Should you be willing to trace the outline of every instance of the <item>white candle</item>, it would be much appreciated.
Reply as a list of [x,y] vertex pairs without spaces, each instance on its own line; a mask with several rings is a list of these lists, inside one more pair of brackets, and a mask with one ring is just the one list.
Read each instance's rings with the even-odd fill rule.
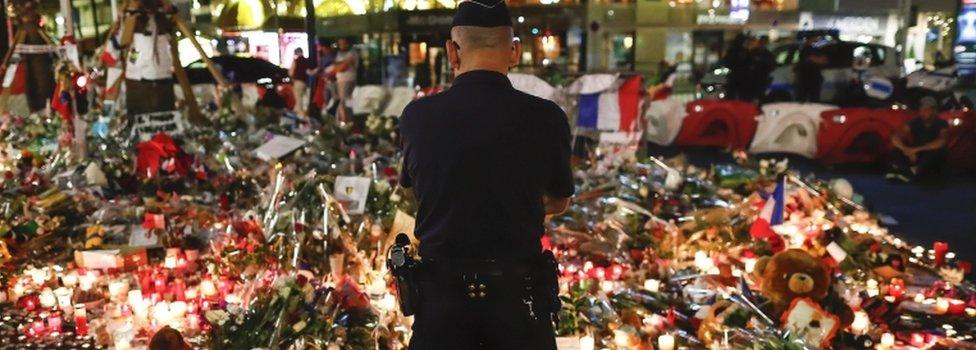
[[173,269],[176,268],[177,264],[177,257],[175,256],[167,256],[164,261],[164,267],[169,269]]
[[57,299],[58,306],[63,310],[67,311],[72,309],[72,297],[73,293],[72,290],[64,287],[61,287],[55,290],[54,289],[54,294]]
[[923,303],[925,300],[925,295],[922,293],[916,293],[914,297],[914,301],[917,303]]
[[665,334],[658,337],[658,350],[674,350],[675,346],[675,339],[673,335]]
[[47,272],[41,269],[34,269],[28,272],[31,276],[33,282],[35,286],[40,286],[44,284],[48,276]]
[[644,281],[644,289],[649,291],[652,292],[659,292],[660,288],[661,281],[656,279],[648,279]]
[[586,336],[581,337],[579,343],[579,349],[582,350],[594,350],[595,348],[595,340],[592,336],[588,335],[584,335]]

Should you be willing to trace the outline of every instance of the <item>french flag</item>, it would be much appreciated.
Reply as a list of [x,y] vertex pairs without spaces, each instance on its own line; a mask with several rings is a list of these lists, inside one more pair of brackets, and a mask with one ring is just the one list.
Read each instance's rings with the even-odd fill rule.
[[625,80],[616,91],[606,91],[598,93],[580,95],[580,99],[577,126],[581,127],[612,131],[622,131],[626,132],[633,131],[637,121],[642,85],[642,80],[638,75]]
[[777,184],[772,194],[767,198],[758,218],[753,223],[750,228],[750,236],[754,239],[760,239],[769,241],[771,247],[775,252],[785,248],[785,244],[782,239],[772,228],[783,223],[785,214],[785,198],[786,176],[781,174],[777,180]]

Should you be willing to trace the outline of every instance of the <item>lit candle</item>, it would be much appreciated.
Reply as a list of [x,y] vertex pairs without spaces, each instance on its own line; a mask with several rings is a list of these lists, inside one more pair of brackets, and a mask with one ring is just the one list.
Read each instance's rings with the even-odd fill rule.
[[748,273],[752,273],[754,272],[757,261],[757,259],[755,259],[749,258],[751,259],[747,259],[743,260],[744,268],[744,270]]
[[600,286],[601,290],[605,293],[610,293],[614,291],[615,287],[615,285],[613,281],[607,280],[602,280],[604,281],[600,281]]
[[674,350],[675,346],[675,339],[673,335],[668,334],[664,334],[658,337],[658,350]]
[[656,293],[659,292],[660,288],[661,281],[656,279],[648,279],[644,281],[644,289],[648,291]]
[[949,299],[948,302],[947,313],[951,315],[960,315],[965,313],[966,308],[966,304],[962,300],[956,299]]
[[187,300],[186,297],[186,284],[183,279],[177,278],[173,283],[172,290],[175,299],[179,301],[183,301]]
[[124,337],[120,337],[117,339],[115,339],[114,345],[114,349],[117,350],[132,350],[131,345],[130,340]]
[[57,302],[60,309],[65,312],[70,312],[72,308],[72,298],[73,294],[72,290],[64,287],[61,287],[55,290],[54,289],[54,294],[57,299]]
[[155,304],[153,311],[153,317],[156,325],[160,326],[169,325],[172,319],[172,315],[169,309],[169,305],[165,301]]
[[52,290],[47,288],[40,293],[39,298],[40,305],[44,308],[54,308],[57,304],[57,300]]
[[891,333],[884,333],[881,338],[879,346],[879,348],[884,349],[888,349],[892,348],[895,344],[895,336]]
[[199,315],[197,314],[188,314],[186,318],[186,322],[187,328],[191,333],[191,334],[198,330],[199,330],[200,320],[201,320]]
[[108,284],[109,296],[114,299],[120,298],[124,295],[127,295],[128,291],[128,283],[121,281],[113,281]]
[[187,304],[182,301],[175,301],[169,304],[169,311],[173,319],[181,319],[185,317],[187,309]]
[[213,296],[217,294],[216,288],[212,280],[208,279],[203,279],[200,284],[200,292],[204,298],[208,298]]
[[167,256],[164,261],[164,267],[170,269],[176,269],[178,260],[176,256]]
[[65,287],[72,288],[76,285],[78,284],[79,276],[78,278],[78,274],[75,270],[61,277],[63,283]]
[[11,302],[16,302],[26,291],[26,289],[24,285],[20,283],[15,283],[11,291],[10,298]]
[[198,297],[198,289],[195,287],[188,287],[184,292],[185,300],[196,300]]
[[868,314],[863,311],[859,311],[855,313],[854,320],[851,325],[852,333],[856,335],[862,335],[866,333],[870,324],[870,320]]
[[132,309],[134,309],[142,304],[143,298],[141,291],[137,290],[130,290],[127,294],[127,302]]
[[45,321],[43,319],[39,318],[32,322],[32,324],[31,329],[35,335],[35,336],[39,336],[43,335],[46,329]]
[[935,308],[935,312],[938,314],[945,314],[948,312],[950,304],[949,299],[943,298],[942,299],[941,297],[936,299]]
[[80,277],[79,282],[79,288],[84,291],[90,290],[93,286],[96,280],[96,277],[90,271],[83,276]]
[[48,276],[47,272],[41,269],[34,269],[28,272],[31,277],[33,284],[36,286],[40,286],[44,285],[45,281],[46,281]]
[[48,330],[52,332],[56,332],[60,333],[62,330],[62,319],[60,315],[55,314],[47,318]]
[[965,310],[966,314],[970,317],[976,317],[976,308],[966,308]]
[[595,348],[595,340],[592,336],[588,335],[584,335],[586,336],[581,337],[579,343],[579,349],[582,350],[594,350]]
[[919,303],[923,303],[925,300],[925,295],[922,293],[916,293],[914,296],[914,302]]
[[74,312],[75,326],[76,327],[75,332],[78,336],[86,336],[89,331],[87,320],[87,313],[84,304],[76,304]]

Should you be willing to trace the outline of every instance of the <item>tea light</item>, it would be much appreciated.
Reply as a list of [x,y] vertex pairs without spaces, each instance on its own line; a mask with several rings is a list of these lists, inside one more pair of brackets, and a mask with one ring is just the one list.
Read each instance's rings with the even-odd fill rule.
[[675,346],[675,339],[673,335],[668,334],[664,334],[658,337],[658,350],[674,350]]
[[970,317],[976,317],[976,308],[966,308],[965,310],[966,314]]
[[921,304],[922,303],[925,301],[925,295],[922,293],[916,293],[914,296],[914,302]]
[[89,331],[87,320],[87,313],[84,304],[76,304],[74,312],[75,326],[75,330],[76,334],[83,337],[87,335]]
[[656,293],[659,292],[660,288],[661,281],[656,279],[648,279],[644,281],[644,289],[648,291]]
[[57,300],[52,290],[47,288],[40,293],[39,298],[40,305],[44,308],[54,308],[57,304]]
[[595,340],[592,336],[588,335],[581,337],[579,341],[579,349],[582,350],[594,350],[595,348]]

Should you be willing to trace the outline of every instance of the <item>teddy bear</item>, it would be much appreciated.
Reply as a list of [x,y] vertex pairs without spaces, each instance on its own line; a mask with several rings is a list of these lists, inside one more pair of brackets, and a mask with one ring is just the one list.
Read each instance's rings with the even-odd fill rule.
[[780,318],[793,304],[795,300],[803,298],[809,299],[823,306],[827,311],[836,315],[844,328],[853,321],[853,311],[837,297],[836,293],[832,293],[832,287],[833,283],[829,268],[819,259],[804,250],[798,249],[789,249],[769,257],[765,257],[757,261],[754,271],[755,276],[759,281],[762,295],[770,301],[774,318]]

